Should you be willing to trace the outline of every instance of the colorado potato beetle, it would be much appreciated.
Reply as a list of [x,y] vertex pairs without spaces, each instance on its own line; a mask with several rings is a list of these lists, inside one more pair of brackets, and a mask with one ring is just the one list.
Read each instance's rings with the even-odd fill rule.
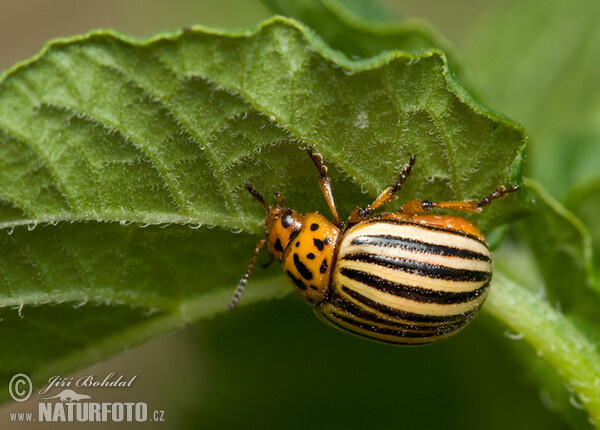
[[441,340],[457,333],[471,321],[481,307],[487,295],[492,273],[492,257],[484,236],[472,222],[460,216],[427,214],[432,208],[476,213],[493,201],[519,189],[519,185],[508,188],[501,186],[489,195],[479,200],[433,202],[425,200],[410,200],[396,212],[373,214],[381,206],[397,198],[396,193],[403,187],[415,164],[414,156],[404,165],[396,183],[382,192],[373,203],[365,207],[358,207],[351,212],[347,225],[341,222],[331,190],[331,182],[321,156],[308,147],[308,153],[318,171],[320,187],[333,216],[333,223],[316,211],[303,215],[287,207],[281,195],[275,192],[277,203],[270,206],[253,186],[246,182],[245,187],[265,208],[266,237],[258,242],[249,266],[241,280],[229,305],[230,311],[236,306],[247,283],[261,249],[266,244],[271,254],[281,262],[284,272],[301,296],[312,306],[323,321],[341,330],[379,342],[398,345],[423,345]]

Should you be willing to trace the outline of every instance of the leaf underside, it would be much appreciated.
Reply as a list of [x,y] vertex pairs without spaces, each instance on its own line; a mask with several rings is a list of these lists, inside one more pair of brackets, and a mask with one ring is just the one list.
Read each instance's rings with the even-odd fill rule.
[[[323,154],[333,180],[334,194],[343,217],[358,204],[364,205],[393,181],[410,154],[418,155],[414,172],[399,196],[401,201],[419,197],[434,200],[481,198],[499,185],[519,182],[525,137],[521,128],[470,100],[455,82],[440,51],[430,50],[418,55],[396,52],[365,60],[352,60],[330,49],[306,28],[292,20],[276,18],[240,35],[196,29],[138,41],[106,31],[49,44],[38,56],[7,71],[0,80],[0,333],[0,360],[3,378],[23,370],[43,379],[53,369],[69,370],[99,360],[131,345],[223,310],[248,262],[253,244],[262,233],[263,209],[239,185],[248,180],[268,198],[277,189],[296,210],[329,212],[318,188],[316,172],[302,148],[310,144]],[[288,289],[277,267],[255,270],[245,302],[276,296]],[[511,195],[472,218],[485,232],[523,213],[524,205]]]

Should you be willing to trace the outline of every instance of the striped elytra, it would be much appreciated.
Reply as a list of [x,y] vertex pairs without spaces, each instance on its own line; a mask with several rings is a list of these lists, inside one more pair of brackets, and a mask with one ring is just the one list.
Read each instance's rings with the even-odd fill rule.
[[370,219],[349,228],[339,242],[336,265],[332,273],[331,285],[327,299],[318,304],[315,309],[321,318],[334,326],[361,336],[379,341],[402,345],[419,345],[438,341],[459,331],[474,317],[485,299],[491,276],[491,255],[485,241],[478,236],[448,228],[430,226],[411,219],[401,219],[395,214],[388,214],[382,217]]
[[427,213],[433,209],[447,209],[465,212],[478,212],[493,201],[519,189],[519,187],[499,187],[491,194],[479,200],[433,202],[425,200],[409,200],[397,212],[374,214],[375,210],[394,199],[411,172],[415,161],[415,156],[404,166],[396,183],[382,192],[372,204],[352,211],[347,224],[341,222],[335,204],[326,167],[322,163],[322,157],[308,148],[308,153],[319,173],[319,185],[333,215],[333,222],[317,212],[302,215],[286,207],[282,197],[276,192],[277,204],[269,206],[261,195],[248,183],[245,187],[266,209],[265,225],[267,237],[258,242],[248,269],[241,280],[229,305],[231,311],[239,300],[262,247],[266,245],[273,256],[280,260],[285,274],[299,294],[314,308],[317,315],[326,323],[342,330],[367,339],[395,345],[423,345],[435,342],[456,334],[474,318],[486,298],[492,274],[492,257],[484,237],[474,224],[462,217]]

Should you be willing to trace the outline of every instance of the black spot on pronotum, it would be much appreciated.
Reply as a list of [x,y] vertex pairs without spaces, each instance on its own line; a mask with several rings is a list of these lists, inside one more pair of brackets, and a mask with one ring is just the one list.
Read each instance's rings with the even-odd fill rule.
[[292,282],[298,289],[302,290],[306,290],[307,288],[303,281],[295,277],[290,271],[286,271],[286,274]]
[[315,259],[315,254],[313,253],[308,253],[306,257],[309,259]]
[[318,288],[316,286],[312,285],[310,285],[310,288],[314,290],[318,290]]
[[328,245],[330,242],[330,240],[327,236],[326,238],[322,240],[314,238],[313,240],[314,244],[317,248],[319,251],[323,251],[325,245]]
[[296,268],[303,278],[307,280],[312,280],[313,276],[309,269],[301,262],[297,254],[293,253],[293,261]]
[[319,227],[320,226],[316,223],[312,223],[310,227],[311,232],[312,231],[316,231]]
[[296,247],[299,247],[300,245],[300,241],[297,241],[295,244]]
[[314,238],[313,240],[314,244],[317,248],[319,251],[323,251],[324,247],[324,242],[319,239]]
[[280,252],[283,252],[283,248],[281,242],[279,238],[277,238],[274,244],[274,249]]
[[321,274],[325,273],[327,271],[328,267],[327,261],[328,260],[324,259],[321,265],[319,270]]

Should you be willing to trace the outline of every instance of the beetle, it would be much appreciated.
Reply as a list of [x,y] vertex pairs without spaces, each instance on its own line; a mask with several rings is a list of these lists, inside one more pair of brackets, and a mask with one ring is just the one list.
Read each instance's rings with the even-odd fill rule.
[[431,214],[431,209],[448,209],[461,212],[477,213],[493,201],[519,189],[519,185],[507,188],[502,185],[489,195],[479,200],[445,201],[411,200],[403,204],[397,212],[373,213],[380,207],[395,199],[412,171],[417,157],[411,155],[393,186],[387,188],[368,206],[354,208],[345,224],[340,220],[322,156],[309,147],[307,151],[319,174],[319,185],[333,217],[333,223],[317,211],[302,215],[285,205],[283,197],[276,192],[277,203],[269,206],[260,193],[249,183],[243,184],[252,196],[262,204],[266,211],[265,219],[266,237],[257,243],[250,264],[238,285],[228,308],[235,308],[246,286],[261,249],[266,245],[273,257],[281,262],[284,272],[299,294],[308,302],[323,321],[346,332],[379,342],[397,345],[424,345],[444,339],[457,333],[473,319],[485,301],[492,274],[492,256],[484,236],[472,222],[460,216]]

